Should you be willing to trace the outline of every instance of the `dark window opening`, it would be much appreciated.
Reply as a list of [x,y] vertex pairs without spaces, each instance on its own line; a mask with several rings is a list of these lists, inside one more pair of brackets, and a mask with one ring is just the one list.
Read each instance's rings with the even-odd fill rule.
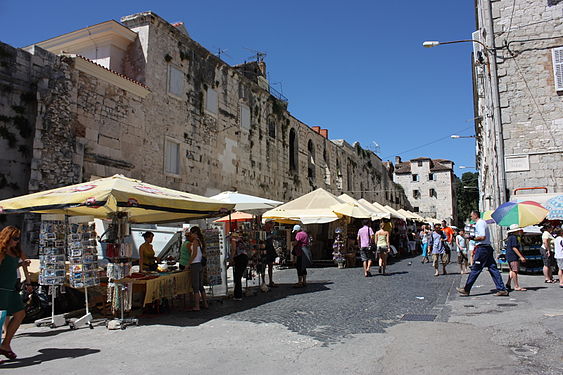
[[289,169],[293,171],[297,170],[297,154],[298,150],[297,143],[297,136],[295,131],[293,128],[290,130],[289,137]]

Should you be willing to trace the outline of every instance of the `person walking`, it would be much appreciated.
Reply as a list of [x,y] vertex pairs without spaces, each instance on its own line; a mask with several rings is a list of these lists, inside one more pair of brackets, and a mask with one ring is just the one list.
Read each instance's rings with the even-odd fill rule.
[[230,258],[229,265],[233,265],[234,291],[234,300],[238,301],[242,300],[242,277],[248,264],[248,253],[249,247],[247,243],[239,233],[235,232],[231,234],[230,247]]
[[378,272],[381,274],[386,275],[387,258],[390,251],[390,234],[385,228],[385,223],[381,223],[380,228],[375,234],[375,241],[377,249],[377,256],[379,261],[379,265]]
[[374,234],[373,229],[369,225],[371,220],[367,219],[364,219],[362,228],[359,229],[357,235],[357,240],[359,244],[360,248],[360,254],[363,264],[364,277],[371,277],[371,266],[374,259],[374,255],[371,246],[374,240]]
[[543,273],[545,278],[544,283],[554,283],[552,272],[552,268],[554,263],[553,251],[554,249],[553,237],[550,232],[554,228],[549,224],[542,227],[542,245],[540,251],[543,261]]
[[264,224],[264,230],[266,233],[266,238],[264,242],[265,248],[264,261],[267,266],[267,270],[269,281],[268,287],[272,288],[277,287],[273,280],[273,267],[277,254],[273,243],[274,239],[273,226],[273,221],[270,221]]
[[526,289],[519,286],[518,275],[520,262],[526,262],[526,258],[522,255],[519,241],[517,236],[523,235],[523,230],[516,224],[512,224],[508,232],[507,231],[508,236],[506,240],[506,260],[509,266],[509,276],[506,285],[507,290],[511,291],[511,282],[514,282],[514,291],[526,291]]
[[455,239],[456,248],[458,255],[458,263],[460,267],[460,274],[464,274],[468,273],[468,260],[467,245],[467,241],[465,237],[465,233],[464,229],[460,229]]
[[309,248],[309,237],[307,233],[303,231],[300,225],[294,225],[292,232],[295,234],[294,240],[292,243],[293,247],[292,254],[297,258],[295,263],[298,277],[298,283],[293,286],[297,288],[301,288],[306,286],[307,268],[312,262],[311,256]]
[[563,228],[557,228],[554,230],[554,234],[556,237],[554,240],[554,256],[557,263],[559,269],[558,273],[559,279],[559,284],[560,288],[563,288]]
[[429,230],[428,230],[426,225],[423,224],[419,233],[419,236],[421,240],[422,254],[422,258],[421,263],[427,263],[429,262],[428,255],[428,249],[429,235],[428,237]]
[[490,232],[485,220],[481,219],[479,211],[471,211],[471,219],[475,221],[475,234],[473,238],[476,242],[474,261],[469,275],[465,285],[463,288],[455,288],[461,296],[469,296],[472,287],[484,267],[487,267],[497,289],[496,296],[508,296],[508,292],[504,284],[496,263],[494,256],[494,250],[491,245]]
[[[0,310],[6,311],[8,323],[6,329],[5,336],[0,345],[0,354],[11,360],[16,359],[17,355],[11,350],[11,342],[16,332],[20,326],[25,316],[25,308],[20,295],[16,288],[17,278],[17,274],[20,258],[25,262],[25,256],[21,250],[20,240],[21,238],[21,230],[13,226],[6,226],[0,233]],[[30,278],[26,278],[27,283]]]
[[442,266],[443,274],[446,275],[447,274],[446,267],[449,262],[449,256],[446,250],[445,245],[446,237],[444,233],[442,232],[440,224],[435,224],[431,242],[432,246],[433,265],[435,272],[434,276],[439,276],[439,265],[441,262]]

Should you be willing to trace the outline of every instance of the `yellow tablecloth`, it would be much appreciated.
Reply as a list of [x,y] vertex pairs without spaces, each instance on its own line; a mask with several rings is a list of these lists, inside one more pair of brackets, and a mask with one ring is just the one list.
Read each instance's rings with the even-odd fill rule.
[[144,303],[142,304],[146,305],[163,298],[167,298],[169,299],[178,295],[186,294],[191,291],[191,277],[189,269],[183,271],[169,274],[161,275],[157,278],[146,280],[130,279],[132,278],[123,279],[119,282],[126,283],[131,283],[135,285],[144,285],[146,289],[145,294]]

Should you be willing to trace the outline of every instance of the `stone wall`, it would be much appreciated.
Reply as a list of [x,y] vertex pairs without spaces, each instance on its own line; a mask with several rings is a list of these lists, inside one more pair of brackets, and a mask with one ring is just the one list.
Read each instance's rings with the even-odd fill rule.
[[[559,173],[563,166],[563,91],[556,91],[552,54],[552,48],[563,47],[563,3],[544,0],[503,0],[491,2],[494,33],[494,45],[497,49],[498,81],[505,162],[508,198],[515,188],[545,186],[551,191],[563,191],[563,174]],[[476,126],[480,139],[478,159],[481,166],[482,200],[483,209],[489,208],[494,197],[492,193],[499,176],[494,155],[498,151],[491,140],[492,116],[490,93],[490,85],[485,65],[476,66],[478,113],[484,119]],[[480,0],[477,4],[478,35],[484,42],[488,1]]]

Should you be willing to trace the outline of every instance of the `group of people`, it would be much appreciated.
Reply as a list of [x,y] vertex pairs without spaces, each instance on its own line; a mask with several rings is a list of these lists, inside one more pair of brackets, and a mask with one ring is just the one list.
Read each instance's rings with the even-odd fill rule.
[[378,230],[375,233],[370,226],[370,220],[366,219],[362,222],[363,226],[358,230],[357,239],[360,249],[360,256],[363,263],[363,272],[365,277],[372,277],[371,270],[373,261],[378,260],[378,272],[381,274],[386,275],[387,259],[391,250],[390,241],[390,234],[383,222],[379,226]]

